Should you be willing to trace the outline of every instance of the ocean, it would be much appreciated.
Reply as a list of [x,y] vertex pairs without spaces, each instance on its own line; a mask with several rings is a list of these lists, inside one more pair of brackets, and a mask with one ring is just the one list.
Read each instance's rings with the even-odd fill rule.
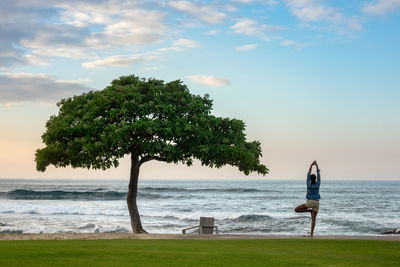
[[[182,229],[197,225],[201,216],[214,217],[220,233],[239,234],[308,234],[310,226],[310,214],[296,214],[293,208],[305,202],[306,187],[305,181],[245,180],[139,180],[138,206],[144,228],[150,233],[181,233]],[[41,180],[1,179],[0,184],[0,233],[76,233],[107,232],[131,232],[129,216],[126,203],[128,180]],[[315,235],[378,235],[385,229],[400,228],[400,181],[330,181],[322,181],[320,190],[321,198],[315,231]]]

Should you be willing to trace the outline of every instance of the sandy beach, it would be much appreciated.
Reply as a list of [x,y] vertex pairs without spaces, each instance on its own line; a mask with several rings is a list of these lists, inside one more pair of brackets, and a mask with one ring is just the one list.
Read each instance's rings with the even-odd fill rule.
[[[301,235],[253,235],[231,234],[208,235],[190,234],[141,234],[119,233],[64,233],[60,234],[56,233],[52,234],[31,234],[28,233],[24,234],[0,234],[0,240],[75,240],[83,240],[128,239],[186,239],[209,240],[234,240],[257,239],[310,239],[309,237]],[[339,239],[344,240],[348,239],[357,240],[377,240],[396,241],[400,241],[400,235],[381,235],[377,236],[363,235],[315,235],[313,239]]]

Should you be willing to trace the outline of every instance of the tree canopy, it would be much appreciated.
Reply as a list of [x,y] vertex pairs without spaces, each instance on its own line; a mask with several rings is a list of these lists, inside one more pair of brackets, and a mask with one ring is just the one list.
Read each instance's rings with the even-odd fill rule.
[[203,165],[211,167],[220,167],[228,164],[234,166],[247,175],[251,172],[256,172],[265,175],[269,170],[258,160],[262,155],[259,141],[246,142],[245,125],[242,120],[217,117],[211,114],[212,108],[212,102],[208,95],[200,96],[191,94],[186,85],[179,80],[166,83],[156,79],[145,79],[132,75],[122,77],[112,81],[111,85],[100,91],[91,91],[81,95],[61,100],[58,104],[59,113],[51,117],[46,124],[46,131],[42,136],[45,147],[36,151],[36,158],[37,170],[45,171],[47,166],[52,165],[59,167],[71,166],[105,170],[111,167],[117,167],[120,158],[128,154],[134,154],[140,157],[142,163],[152,160],[158,160],[170,163],[176,163],[181,162],[188,165],[192,164],[193,159],[198,159]]

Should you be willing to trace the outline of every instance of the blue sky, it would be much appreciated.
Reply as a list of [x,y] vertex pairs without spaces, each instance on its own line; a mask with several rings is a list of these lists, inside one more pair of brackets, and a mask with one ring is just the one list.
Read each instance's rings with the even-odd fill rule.
[[[324,177],[328,179],[400,179],[400,15],[400,0],[331,1],[309,0],[260,1],[254,0],[208,1],[126,1],[122,0],[94,1],[7,0],[0,3],[0,132],[0,178],[124,178],[128,176],[129,163],[125,158],[119,168],[106,171],[94,171],[50,168],[46,173],[35,172],[34,151],[42,146],[40,138],[49,117],[57,112],[55,104],[60,99],[90,90],[102,89],[121,75],[135,74],[145,78],[153,77],[167,81],[182,79],[194,94],[209,94],[214,101],[214,114],[245,120],[249,140],[260,140],[263,148],[262,162],[272,170],[266,179],[303,179],[309,163],[315,159],[319,161]],[[246,178],[230,166],[218,170],[204,168],[197,164],[190,168],[159,163],[149,163],[142,167],[142,178]],[[262,178],[252,174],[251,178]]]

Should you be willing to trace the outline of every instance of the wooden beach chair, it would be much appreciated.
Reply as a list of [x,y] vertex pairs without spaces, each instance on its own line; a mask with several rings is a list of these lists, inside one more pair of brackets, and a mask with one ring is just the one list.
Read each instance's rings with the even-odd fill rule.
[[217,235],[218,233],[219,235],[218,226],[214,226],[214,218],[212,217],[200,217],[200,221],[199,225],[183,229],[182,232],[182,234],[186,234],[186,230],[194,229],[195,228],[199,228],[199,234],[213,234],[214,227]]

